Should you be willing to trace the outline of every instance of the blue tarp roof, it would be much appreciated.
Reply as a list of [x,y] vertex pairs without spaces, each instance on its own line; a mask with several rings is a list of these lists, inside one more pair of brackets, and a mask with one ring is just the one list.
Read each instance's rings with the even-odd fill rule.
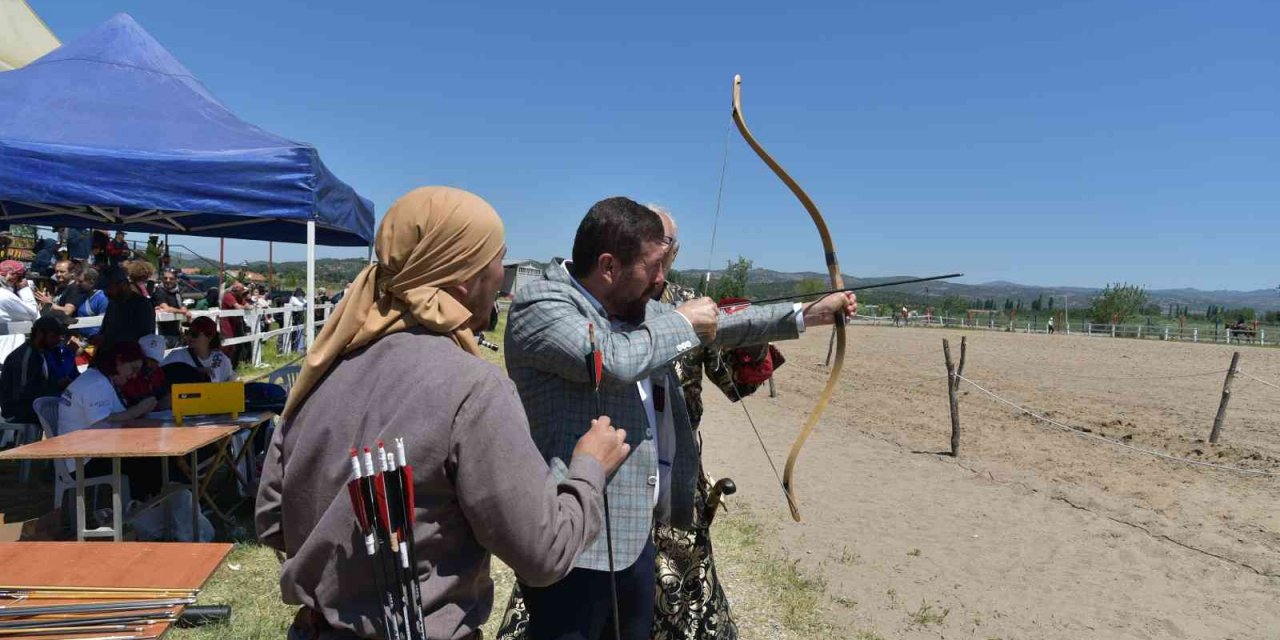
[[0,73],[0,222],[59,225],[305,243],[307,219],[316,220],[318,245],[367,246],[373,239],[373,205],[328,171],[314,147],[277,136],[238,118],[130,16],[121,13],[80,38],[18,70]]

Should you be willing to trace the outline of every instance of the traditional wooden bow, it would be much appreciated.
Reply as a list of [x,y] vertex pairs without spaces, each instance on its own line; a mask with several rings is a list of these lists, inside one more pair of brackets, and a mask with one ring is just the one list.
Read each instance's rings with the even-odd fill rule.
[[[742,114],[741,101],[741,75],[734,77],[732,118],[742,137],[761,159],[782,181],[799,200],[811,217],[821,238],[832,289],[843,289],[844,285],[833,242],[824,219],[817,207],[795,180],[769,155],[748,129]],[[799,454],[805,442],[816,426],[835,391],[842,369],[846,346],[845,322],[843,314],[837,312],[835,320],[836,351],[828,380],[816,404],[791,447],[786,463],[782,483],[793,519],[799,523],[801,519],[794,491],[793,474]]]

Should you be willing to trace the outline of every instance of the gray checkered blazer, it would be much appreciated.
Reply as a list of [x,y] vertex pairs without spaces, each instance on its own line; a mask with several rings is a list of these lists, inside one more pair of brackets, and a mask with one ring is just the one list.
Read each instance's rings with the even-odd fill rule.
[[[526,412],[534,442],[559,478],[564,478],[577,440],[584,434],[595,415],[586,357],[589,351],[588,324],[593,324],[605,365],[601,391],[603,410],[618,427],[626,429],[632,452],[608,484],[616,569],[624,569],[634,562],[650,539],[653,517],[681,528],[691,524],[696,481],[701,471],[697,444],[672,363],[678,356],[700,345],[690,323],[669,305],[650,301],[643,325],[621,333],[610,330],[610,323],[574,285],[560,262],[553,262],[545,272],[546,278],[523,286],[515,297],[509,315],[505,343],[505,356],[509,375],[515,383]],[[715,343],[726,348],[796,338],[798,333],[791,304],[756,306],[721,318]],[[654,506],[654,487],[658,477],[658,451],[636,383],[646,377],[665,378],[666,398],[673,416],[675,444],[669,485]],[[605,535],[600,535],[580,556],[575,566],[596,570],[608,570]]]

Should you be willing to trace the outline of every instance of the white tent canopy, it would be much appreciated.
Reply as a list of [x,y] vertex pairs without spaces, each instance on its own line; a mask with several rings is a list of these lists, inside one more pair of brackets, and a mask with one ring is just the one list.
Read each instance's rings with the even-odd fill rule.
[[59,40],[24,0],[0,0],[0,72],[19,68],[48,53],[60,45]]

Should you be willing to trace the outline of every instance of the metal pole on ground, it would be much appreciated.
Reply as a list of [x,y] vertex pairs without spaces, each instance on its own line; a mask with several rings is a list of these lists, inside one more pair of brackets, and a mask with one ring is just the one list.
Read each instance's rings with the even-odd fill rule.
[[273,241],[269,241],[268,279],[268,290],[269,292],[275,288],[274,285],[273,252]]
[[1229,369],[1226,374],[1219,407],[1217,411],[1209,438],[1209,443],[1216,444],[1218,441],[1230,398],[1232,381],[1237,368],[1240,352],[1234,352]]

